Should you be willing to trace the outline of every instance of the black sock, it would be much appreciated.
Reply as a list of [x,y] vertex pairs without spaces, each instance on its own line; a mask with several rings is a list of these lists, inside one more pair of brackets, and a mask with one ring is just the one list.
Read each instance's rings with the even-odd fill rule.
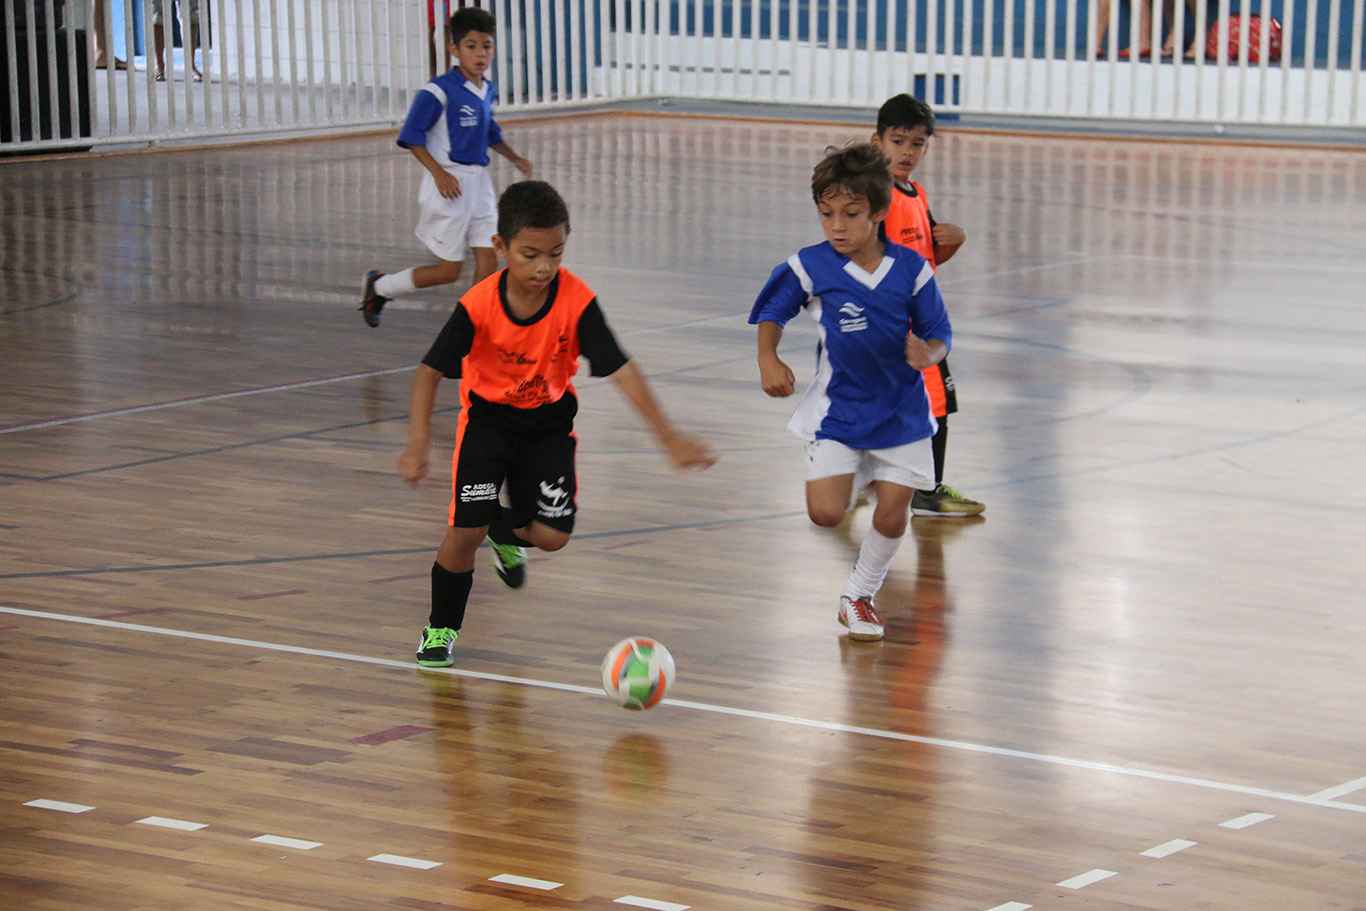
[[948,431],[947,417],[937,418],[938,424],[938,429],[932,440],[932,445],[935,473],[936,486],[942,484],[944,473],[946,454],[947,435]]
[[531,548],[535,546],[517,535],[515,529],[528,523],[516,521],[508,510],[504,510],[499,517],[489,526],[488,538],[495,543],[501,545],[514,545],[526,548]]
[[462,572],[450,572],[434,561],[432,569],[432,600],[429,624],[430,628],[449,628],[459,631],[462,625],[470,592],[472,587],[473,570]]

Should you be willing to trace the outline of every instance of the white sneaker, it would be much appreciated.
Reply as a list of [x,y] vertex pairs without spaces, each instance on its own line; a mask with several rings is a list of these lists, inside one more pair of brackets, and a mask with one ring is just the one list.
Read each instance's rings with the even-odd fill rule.
[[873,597],[852,598],[844,594],[841,596],[838,617],[839,622],[849,630],[849,639],[857,641],[878,641],[884,638],[884,625],[876,609]]

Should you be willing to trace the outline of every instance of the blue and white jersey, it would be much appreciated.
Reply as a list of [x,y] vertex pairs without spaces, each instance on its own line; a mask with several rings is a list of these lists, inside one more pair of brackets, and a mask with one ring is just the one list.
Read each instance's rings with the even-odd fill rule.
[[443,168],[459,165],[488,166],[489,148],[503,142],[500,128],[493,117],[493,107],[497,99],[496,87],[486,79],[480,87],[475,86],[456,68],[428,83],[416,94],[396,143],[403,148],[424,147]]
[[908,334],[951,345],[953,331],[930,264],[912,250],[887,242],[881,265],[871,274],[839,253],[828,242],[804,248],[775,269],[753,306],[749,323],[773,322],[783,326],[804,308],[818,323],[820,339],[816,377],[803,394],[788,428],[806,440],[832,439],[858,450],[890,448],[933,436],[937,429],[920,372],[905,361],[905,344]]

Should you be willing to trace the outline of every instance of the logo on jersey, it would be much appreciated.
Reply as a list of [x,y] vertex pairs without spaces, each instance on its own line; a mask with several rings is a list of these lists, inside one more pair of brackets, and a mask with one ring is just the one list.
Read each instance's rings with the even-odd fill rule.
[[471,106],[462,104],[459,109],[458,115],[458,122],[461,127],[468,127],[477,126],[479,121],[478,112]]
[[521,352],[515,352],[500,346],[497,348],[500,361],[504,364],[512,364],[524,366],[537,364],[536,358],[532,358]]
[[573,509],[569,502],[569,495],[564,486],[565,478],[560,476],[554,484],[544,481],[539,483],[540,496],[537,502],[538,515],[548,518],[559,518],[574,514]]
[[463,484],[460,489],[459,500],[465,502],[493,501],[498,499],[498,485],[491,483]]
[[864,315],[864,308],[852,302],[846,302],[839,307],[840,318],[839,323],[841,331],[846,333],[866,330],[868,326],[868,321]]

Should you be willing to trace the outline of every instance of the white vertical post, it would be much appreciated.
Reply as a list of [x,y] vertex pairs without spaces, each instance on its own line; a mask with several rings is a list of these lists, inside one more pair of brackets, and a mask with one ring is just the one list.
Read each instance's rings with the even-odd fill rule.
[[[1029,112],[1035,111],[1033,99],[1033,67],[1037,19],[1036,6],[1035,0],[1025,0],[1025,14],[1023,50],[1024,63],[1023,92],[1023,112]],[[1150,0],[1135,0],[1135,2],[1150,2]],[[1055,0],[1046,0],[1051,3]]]
[[[751,66],[751,74],[749,82],[749,97],[758,99],[759,95],[759,74],[762,43],[761,39],[762,31],[761,25],[762,19],[761,0],[752,0],[751,7],[749,42]],[[770,0],[771,4],[777,0]]]
[[[303,42],[305,58],[305,76],[308,99],[309,121],[316,123],[318,118],[317,91],[317,85],[315,81],[313,31],[311,11],[313,0],[303,0]],[[327,81],[324,77],[323,81],[324,87]],[[400,4],[401,11],[405,5]]]
[[[1355,1],[1352,19],[1352,48],[1350,57],[1351,93],[1349,116],[1349,125],[1358,125],[1360,121],[1360,109],[1359,105],[1360,95],[1363,20],[1366,15],[1366,3],[1362,0]],[[1283,56],[1288,56],[1288,45],[1283,52]]]
[[[918,24],[918,10],[919,0],[905,0],[907,12],[906,29],[906,39],[908,59],[908,69],[911,79],[911,85],[907,87],[909,92],[914,94],[914,79],[918,69],[917,62],[917,51],[916,47]],[[988,52],[987,59],[987,82],[990,82],[990,70],[991,56]],[[988,16],[992,7],[997,0],[985,0]],[[808,0],[814,4],[817,0]]]
[[[1163,46],[1165,3],[1149,0],[1152,4],[1151,25],[1149,43],[1151,49],[1150,76],[1150,95],[1147,114],[1150,119],[1155,119],[1158,115],[1159,85],[1162,73],[1161,62],[1161,50]],[[1182,0],[1173,0],[1175,16],[1177,10],[1184,11]]]
[[[1074,84],[1076,80],[1074,74],[1074,64],[1076,60],[1075,45],[1077,34],[1077,0],[1066,0],[1065,22],[1064,27],[1065,33],[1064,56],[1066,66],[1064,84],[1064,111],[1069,115],[1074,115]],[[1093,25],[1088,19],[1088,33]]]
[[[124,35],[128,66],[125,93],[125,97],[128,114],[128,131],[130,135],[135,134],[138,128],[135,81],[135,69],[132,58],[133,54],[132,0],[121,0],[125,10],[124,27]],[[113,135],[117,128],[116,98],[114,85],[115,79],[107,79],[107,96],[109,100],[109,134]],[[105,10],[103,29],[103,45],[112,55],[112,25],[110,11],[113,2],[118,0],[110,0]],[[93,87],[94,60],[92,47],[90,60],[92,85],[90,96],[93,105],[95,95]],[[152,58],[149,53],[148,58],[149,64],[145,74],[150,84],[151,71],[150,62]]]
[[713,97],[722,95],[722,56],[723,34],[722,21],[723,11],[721,0],[712,0],[712,41],[713,73],[711,82],[713,88],[712,93]]
[[[50,117],[51,139],[60,139],[61,133],[60,100],[58,91],[55,10],[53,0],[46,0],[46,16],[44,32],[48,77],[48,98]],[[40,121],[38,113],[35,109],[35,124]]]
[[1197,0],[1197,5],[1195,25],[1195,34],[1192,40],[1196,50],[1194,69],[1195,73],[1195,87],[1194,104],[1195,118],[1200,119],[1203,114],[1203,88],[1205,80],[1205,66],[1207,50],[1208,20],[1208,0]]
[[[1331,123],[1335,120],[1336,106],[1336,88],[1338,77],[1339,37],[1341,29],[1341,9],[1340,0],[1330,0],[1326,81],[1327,79],[1326,104],[1324,122]],[[1262,31],[1265,35],[1270,21],[1264,21]]]
[[[257,126],[263,125],[266,120],[264,90],[261,14],[260,0],[252,0],[252,31],[254,71],[253,75],[256,82],[256,106]],[[345,48],[343,43],[339,56],[339,62],[344,68],[345,54]],[[343,94],[343,106],[346,98]]]
[[583,15],[585,11],[582,6],[585,0],[568,0],[570,8],[570,20],[572,52],[572,73],[569,85],[569,99],[574,100],[588,95],[587,85],[580,89],[580,73],[586,74],[588,71],[585,66],[583,31]]
[[1316,74],[1316,58],[1317,20],[1318,4],[1317,0],[1311,0],[1307,5],[1307,20],[1305,30],[1305,59],[1302,71],[1304,75],[1304,104],[1301,121],[1307,123],[1313,119],[1313,91]]
[[1003,44],[1005,76],[1004,81],[1005,99],[1005,108],[1009,111],[1013,106],[1013,87],[1015,80],[1015,7],[1014,0],[1003,0],[1004,11],[1003,18]]
[[[269,6],[269,26],[271,34],[270,46],[272,69],[271,84],[272,88],[274,115],[274,123],[278,124],[283,122],[283,101],[280,85],[280,74],[281,66],[279,40],[280,25],[277,6],[279,0],[265,0]],[[357,41],[357,50],[360,48]]]
[[567,83],[568,77],[568,62],[569,44],[567,38],[566,18],[567,8],[578,0],[552,0],[555,14],[555,47],[557,83],[555,95],[556,99],[562,101],[570,97],[570,90]]
[[827,51],[826,58],[829,63],[829,76],[825,81],[825,97],[828,102],[836,102],[838,98],[835,88],[838,52],[837,0],[828,0],[827,15]]
[[1251,3],[1244,0],[1239,18],[1238,41],[1237,120],[1241,122],[1245,119],[1246,101],[1249,84],[1248,74],[1250,25],[1251,15]]
[[[176,4],[175,12],[180,26],[182,50],[184,65],[182,69],[182,88],[184,95],[185,116],[187,129],[191,130],[195,129],[195,107],[192,74],[194,70],[193,37],[197,30],[193,23],[186,4]],[[173,57],[174,51],[171,45],[169,28],[167,32],[168,57]],[[171,4],[167,2],[167,16],[171,14]]]
[[1266,110],[1266,97],[1268,93],[1269,55],[1271,24],[1271,10],[1267,0],[1259,0],[1259,11],[1261,15],[1261,26],[1259,30],[1258,59],[1257,109],[1256,118],[1257,122],[1265,122]]
[[[1129,52],[1128,65],[1126,69],[1130,84],[1128,115],[1132,117],[1137,116],[1138,89],[1140,70],[1140,56],[1139,51],[1141,31],[1139,17],[1138,3],[1151,3],[1153,0],[1136,0],[1131,6],[1131,13],[1129,25]],[[1118,15],[1118,6],[1113,12]]]
[[740,47],[741,17],[741,5],[744,0],[731,0],[731,43],[732,73],[729,81],[727,94],[732,97],[740,97],[740,77],[742,65]]
[[25,70],[28,75],[29,105],[32,142],[44,140],[41,128],[38,68],[37,40],[33,26],[34,8],[30,6],[26,11],[25,46]]
[[[1042,0],[1045,4],[1044,26],[1045,30],[1044,47],[1044,113],[1054,113],[1054,101],[1053,80],[1055,65],[1054,57],[1056,50],[1057,0]],[[1071,0],[1067,0],[1069,9],[1071,5]]]
[[[5,23],[4,35],[6,51],[10,122],[12,140],[16,143],[23,142],[23,137],[21,132],[17,50],[16,44],[15,11],[12,3],[5,2],[3,6]],[[88,58],[93,61],[93,49]],[[111,86],[110,92],[112,97],[112,80],[110,80]]]
[[[796,95],[806,101],[810,101],[816,96],[816,61],[818,57],[818,28],[816,4],[816,0],[806,0],[806,17],[810,58],[810,65],[801,68],[806,78],[806,92]],[[796,82],[796,73],[798,68],[794,63],[793,79],[795,88]]]
[[528,41],[534,41],[535,54],[528,53],[529,66],[533,69],[531,83],[534,87],[531,102],[539,104],[544,102],[549,94],[549,84],[551,80],[551,73],[548,64],[548,11],[543,0],[530,0],[528,6],[535,14],[535,26],[533,35],[532,23],[528,22]]
[[848,87],[843,97],[847,103],[853,103],[857,97],[856,90],[856,60],[858,52],[857,27],[857,0],[847,0],[846,25],[847,47],[847,67]]
[[[144,32],[144,49],[146,62],[145,75],[145,90],[148,109],[147,120],[148,133],[155,132],[161,124],[158,108],[159,96],[153,76],[156,64],[153,45],[150,35]],[[144,23],[150,24],[152,20],[151,5],[150,0],[142,0],[144,11]],[[127,20],[126,34],[130,39],[132,18],[130,9]],[[111,121],[114,112],[111,106]]]
[[[324,17],[320,24],[321,33],[322,69],[320,81],[323,93],[324,107],[324,122],[331,123],[333,119],[333,95],[332,88],[333,82],[331,60],[331,34],[335,19],[328,21],[328,17]],[[245,115],[245,102],[243,102],[243,110]],[[239,70],[239,80],[243,78]],[[241,59],[239,45],[239,60]]]
[[599,64],[600,75],[598,95],[602,97],[611,97],[610,70],[608,60],[610,53],[609,25],[608,14],[608,0],[595,0],[597,13],[598,28],[594,32],[592,41],[595,63]]
[[[995,56],[995,9],[996,0],[984,0],[983,9],[983,48],[982,109],[988,111],[992,110],[994,97],[993,82],[993,64]],[[914,32],[911,28],[909,33],[913,39]],[[908,8],[908,23],[911,12]],[[912,8],[914,4],[908,1]],[[908,51],[912,50],[908,45]],[[913,67],[913,57],[911,61]]]
[[[63,58],[66,62],[68,115],[67,121],[70,134],[73,139],[80,137],[80,127],[79,86],[76,62],[74,21],[67,21],[62,31]],[[111,61],[111,73],[113,65]],[[53,114],[59,118],[59,114]]]
[[1176,1],[1172,25],[1172,39],[1173,55],[1171,68],[1173,77],[1172,103],[1170,115],[1174,120],[1182,117],[1181,99],[1185,65],[1185,50],[1186,46],[1185,35],[1186,8],[1183,0]]
[[[769,0],[769,22],[770,40],[769,45],[770,53],[769,57],[770,71],[768,98],[776,100],[779,96],[778,82],[779,62],[779,39],[780,17],[779,12],[780,0]],[[795,42],[795,35],[790,35],[790,40]]]

